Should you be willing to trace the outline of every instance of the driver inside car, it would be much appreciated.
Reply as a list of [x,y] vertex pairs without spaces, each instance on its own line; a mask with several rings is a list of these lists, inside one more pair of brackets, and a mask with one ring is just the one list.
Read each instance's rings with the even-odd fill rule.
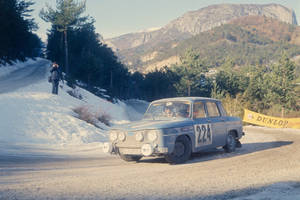
[[172,110],[168,105],[167,107],[166,107],[164,112],[166,117],[173,117],[174,115],[174,114]]

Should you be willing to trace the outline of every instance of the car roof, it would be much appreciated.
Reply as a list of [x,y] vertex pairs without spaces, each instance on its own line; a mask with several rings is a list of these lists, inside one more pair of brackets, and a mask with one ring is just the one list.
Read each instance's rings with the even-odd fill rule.
[[166,98],[153,101],[154,102],[170,101],[188,101],[192,102],[201,100],[204,101],[202,100],[207,101],[215,101],[219,102],[221,101],[213,98],[201,97],[176,97],[174,98]]

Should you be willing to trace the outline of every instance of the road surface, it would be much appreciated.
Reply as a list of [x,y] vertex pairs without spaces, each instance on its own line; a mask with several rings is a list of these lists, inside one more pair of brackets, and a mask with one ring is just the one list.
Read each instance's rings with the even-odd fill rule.
[[50,156],[21,157],[10,155],[0,157],[0,199],[103,199],[251,199],[249,195],[264,194],[269,191],[268,196],[260,198],[256,196],[252,199],[296,199],[300,197],[300,130],[279,130],[263,128],[245,127],[246,135],[242,141],[243,147],[235,152],[228,154],[221,149],[195,154],[189,162],[179,165],[170,165],[161,158],[146,158],[137,163],[128,163],[115,156],[110,156],[102,154],[93,154],[83,157],[62,156],[58,157]]
[[49,68],[50,62],[47,60],[38,60],[38,61],[32,64],[28,64],[27,66],[17,70],[6,76],[0,77],[0,94],[3,93],[12,92],[18,89],[29,85],[37,82],[41,80],[45,77],[46,73]]

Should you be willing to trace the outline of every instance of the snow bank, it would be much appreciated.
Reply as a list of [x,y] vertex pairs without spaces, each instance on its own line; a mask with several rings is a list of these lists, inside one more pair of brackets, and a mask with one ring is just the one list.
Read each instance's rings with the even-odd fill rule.
[[82,121],[72,116],[71,109],[76,106],[76,103],[71,101],[66,101],[57,96],[51,95],[51,94],[31,92],[26,93],[13,93],[0,96],[0,105],[2,112],[7,114],[1,116],[1,133],[0,140],[6,142],[45,143],[49,144],[56,143],[87,143],[97,141],[104,141],[106,134],[93,126]]
[[[61,84],[63,88],[59,88],[59,95],[53,95],[50,93],[51,89],[51,84],[47,82],[48,73],[43,80],[39,82],[13,92],[0,95],[0,106],[1,110],[0,117],[0,143],[5,144],[36,144],[59,145],[57,146],[96,143],[101,143],[107,140],[107,129],[109,128],[102,124],[103,129],[100,129],[77,118],[73,110],[75,107],[86,106],[93,112],[104,112],[110,116],[113,124],[129,122],[126,111],[126,104],[122,102],[115,104],[100,98],[80,88],[77,89],[83,98],[82,101],[71,96],[66,92],[73,89]],[[20,63],[18,66],[22,66]],[[12,68],[18,68],[17,66]]]

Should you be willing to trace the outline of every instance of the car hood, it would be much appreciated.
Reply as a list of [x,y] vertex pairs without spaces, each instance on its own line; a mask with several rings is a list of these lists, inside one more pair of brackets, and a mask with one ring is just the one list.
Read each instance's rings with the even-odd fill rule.
[[142,130],[147,129],[155,129],[174,128],[186,126],[189,126],[193,124],[193,121],[190,119],[175,119],[173,120],[143,120],[120,125],[112,127],[112,129],[120,129],[130,131]]

